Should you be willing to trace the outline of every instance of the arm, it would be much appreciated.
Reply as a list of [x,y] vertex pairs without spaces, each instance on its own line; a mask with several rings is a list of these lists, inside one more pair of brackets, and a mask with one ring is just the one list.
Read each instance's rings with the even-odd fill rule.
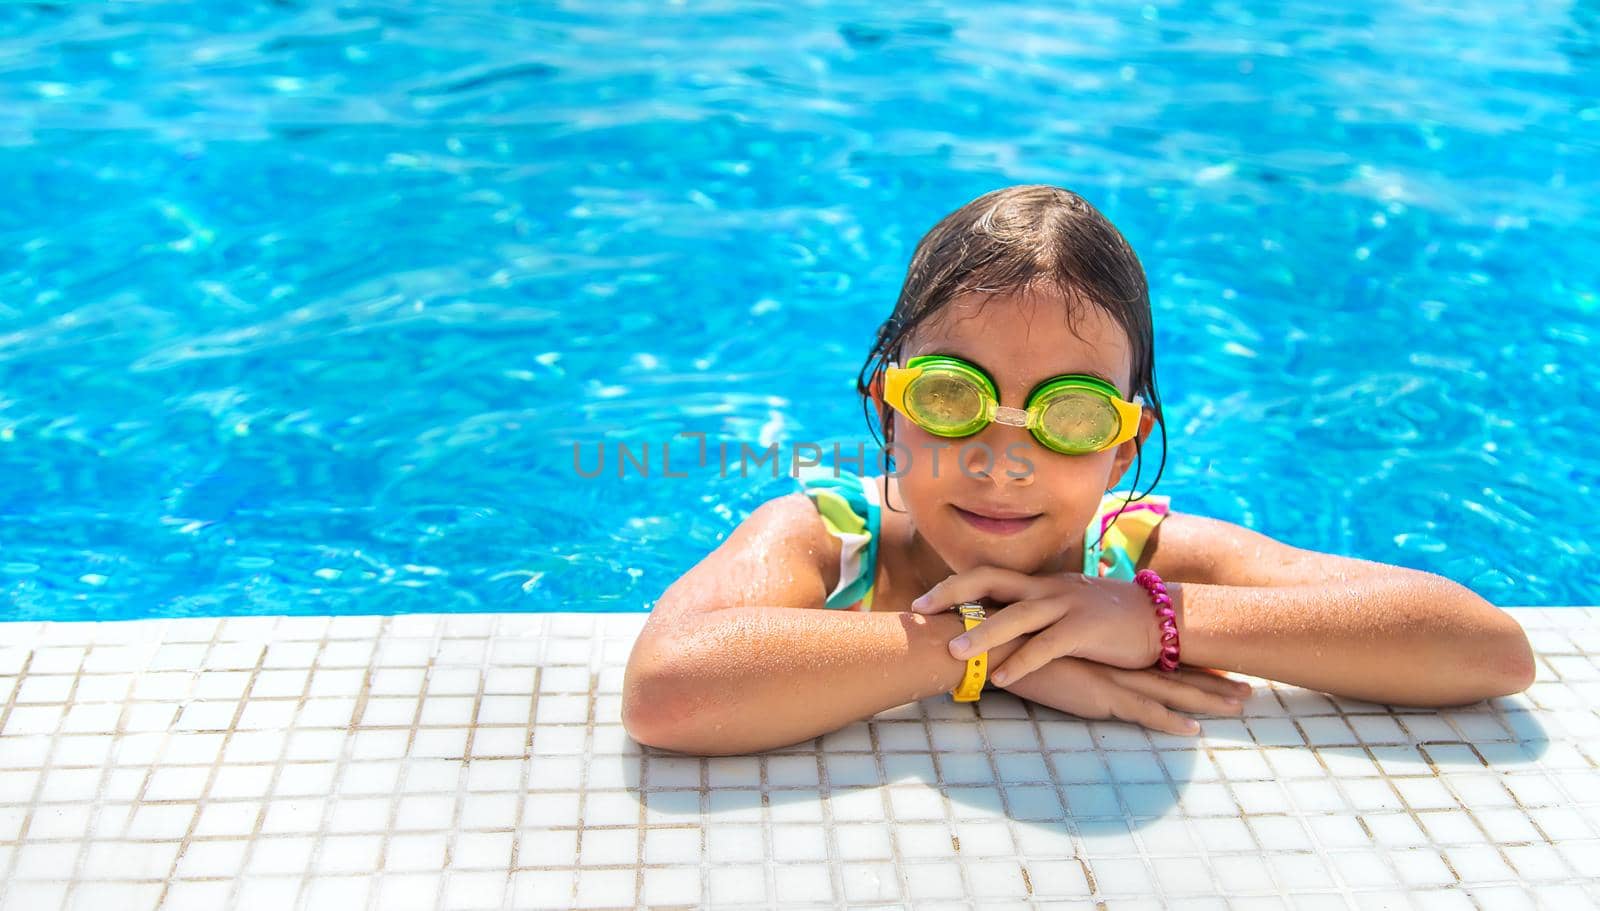
[[[947,643],[964,629],[959,615],[951,613],[927,617],[908,612],[850,612],[778,607],[734,607],[703,616],[674,641],[673,650],[636,675],[631,665],[625,685],[625,701],[640,688],[653,688],[656,707],[630,730],[635,739],[661,749],[704,755],[746,754],[798,743],[867,719],[885,710],[953,690],[964,672],[966,662],[950,656]],[[990,662],[1010,653],[1006,650],[991,650]]]
[[1168,583],[1176,615],[1183,661],[1252,675],[1375,703],[1431,707],[1465,704],[1525,690],[1533,681],[1536,666],[1525,635],[1517,621],[1460,584],[1426,572],[1296,549],[1234,524],[1174,512],[1158,526],[1148,566],[1163,576],[1184,581]]
[[964,629],[958,615],[925,617],[906,612],[849,612],[824,609],[826,594],[837,584],[839,544],[827,531],[810,500],[800,493],[765,502],[710,554],[667,589],[654,607],[631,653],[623,681],[622,724],[636,741],[663,749],[707,755],[743,754],[800,742],[840,728],[884,710],[955,688],[966,664],[950,655],[947,643]]

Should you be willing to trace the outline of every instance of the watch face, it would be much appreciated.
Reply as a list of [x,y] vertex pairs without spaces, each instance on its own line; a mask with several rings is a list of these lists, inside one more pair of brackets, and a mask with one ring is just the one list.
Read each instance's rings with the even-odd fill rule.
[[964,616],[968,616],[977,619],[985,619],[985,614],[983,606],[977,602],[965,602],[957,605],[956,610]]

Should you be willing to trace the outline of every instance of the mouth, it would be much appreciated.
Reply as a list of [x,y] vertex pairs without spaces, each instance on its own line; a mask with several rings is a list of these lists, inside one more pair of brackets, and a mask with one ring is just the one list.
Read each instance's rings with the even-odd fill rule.
[[1041,517],[1043,513],[1024,513],[994,509],[979,511],[968,510],[952,504],[952,509],[967,523],[981,531],[1001,535],[1015,534],[1028,528]]

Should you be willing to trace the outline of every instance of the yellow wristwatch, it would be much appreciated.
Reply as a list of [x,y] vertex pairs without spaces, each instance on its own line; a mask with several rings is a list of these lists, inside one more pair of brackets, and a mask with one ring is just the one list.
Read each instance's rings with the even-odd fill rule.
[[[977,702],[985,685],[987,662],[987,651],[969,657],[963,679],[951,693],[954,702]],[[970,631],[985,619],[985,609],[977,602],[965,602],[956,608],[963,619],[965,630]]]

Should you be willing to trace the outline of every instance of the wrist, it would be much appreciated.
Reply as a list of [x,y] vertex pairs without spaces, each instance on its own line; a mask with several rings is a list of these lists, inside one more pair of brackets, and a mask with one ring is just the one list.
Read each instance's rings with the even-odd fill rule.
[[1184,609],[1183,584],[1178,582],[1165,582],[1174,615],[1174,621],[1180,636],[1180,642],[1184,641],[1183,636],[1186,631]]
[[[956,658],[949,653],[949,643],[954,639],[968,632],[961,614],[955,611],[946,611],[923,618],[932,622],[928,624],[934,635],[939,636],[938,646],[946,658],[944,664],[949,681],[943,689],[947,692],[952,692],[961,684],[967,673],[969,659]],[[986,676],[1012,655],[1032,635],[1023,635],[986,649],[984,691],[1003,689]],[[994,618],[994,612],[990,612],[984,622]]]
[[1189,621],[1194,618],[1187,613],[1187,593],[1184,583],[1167,581],[1166,585],[1173,613],[1173,619],[1179,635],[1181,660],[1184,665],[1195,666],[1213,666],[1207,663],[1215,657],[1209,654],[1202,630],[1195,628]]
[[932,615],[922,615],[907,612],[921,624],[927,638],[926,648],[928,652],[938,654],[930,659],[937,668],[937,685],[942,692],[949,692],[960,684],[965,675],[967,664],[966,660],[954,658],[950,653],[949,643],[966,631],[961,615],[953,611],[943,611]]
[[1138,571],[1134,576],[1134,585],[1142,589],[1155,609],[1155,627],[1145,626],[1155,649],[1155,660],[1151,666],[1165,672],[1174,672],[1179,670],[1181,658],[1180,652],[1181,632],[1178,627],[1176,609],[1172,601],[1176,596],[1156,571],[1146,568]]

